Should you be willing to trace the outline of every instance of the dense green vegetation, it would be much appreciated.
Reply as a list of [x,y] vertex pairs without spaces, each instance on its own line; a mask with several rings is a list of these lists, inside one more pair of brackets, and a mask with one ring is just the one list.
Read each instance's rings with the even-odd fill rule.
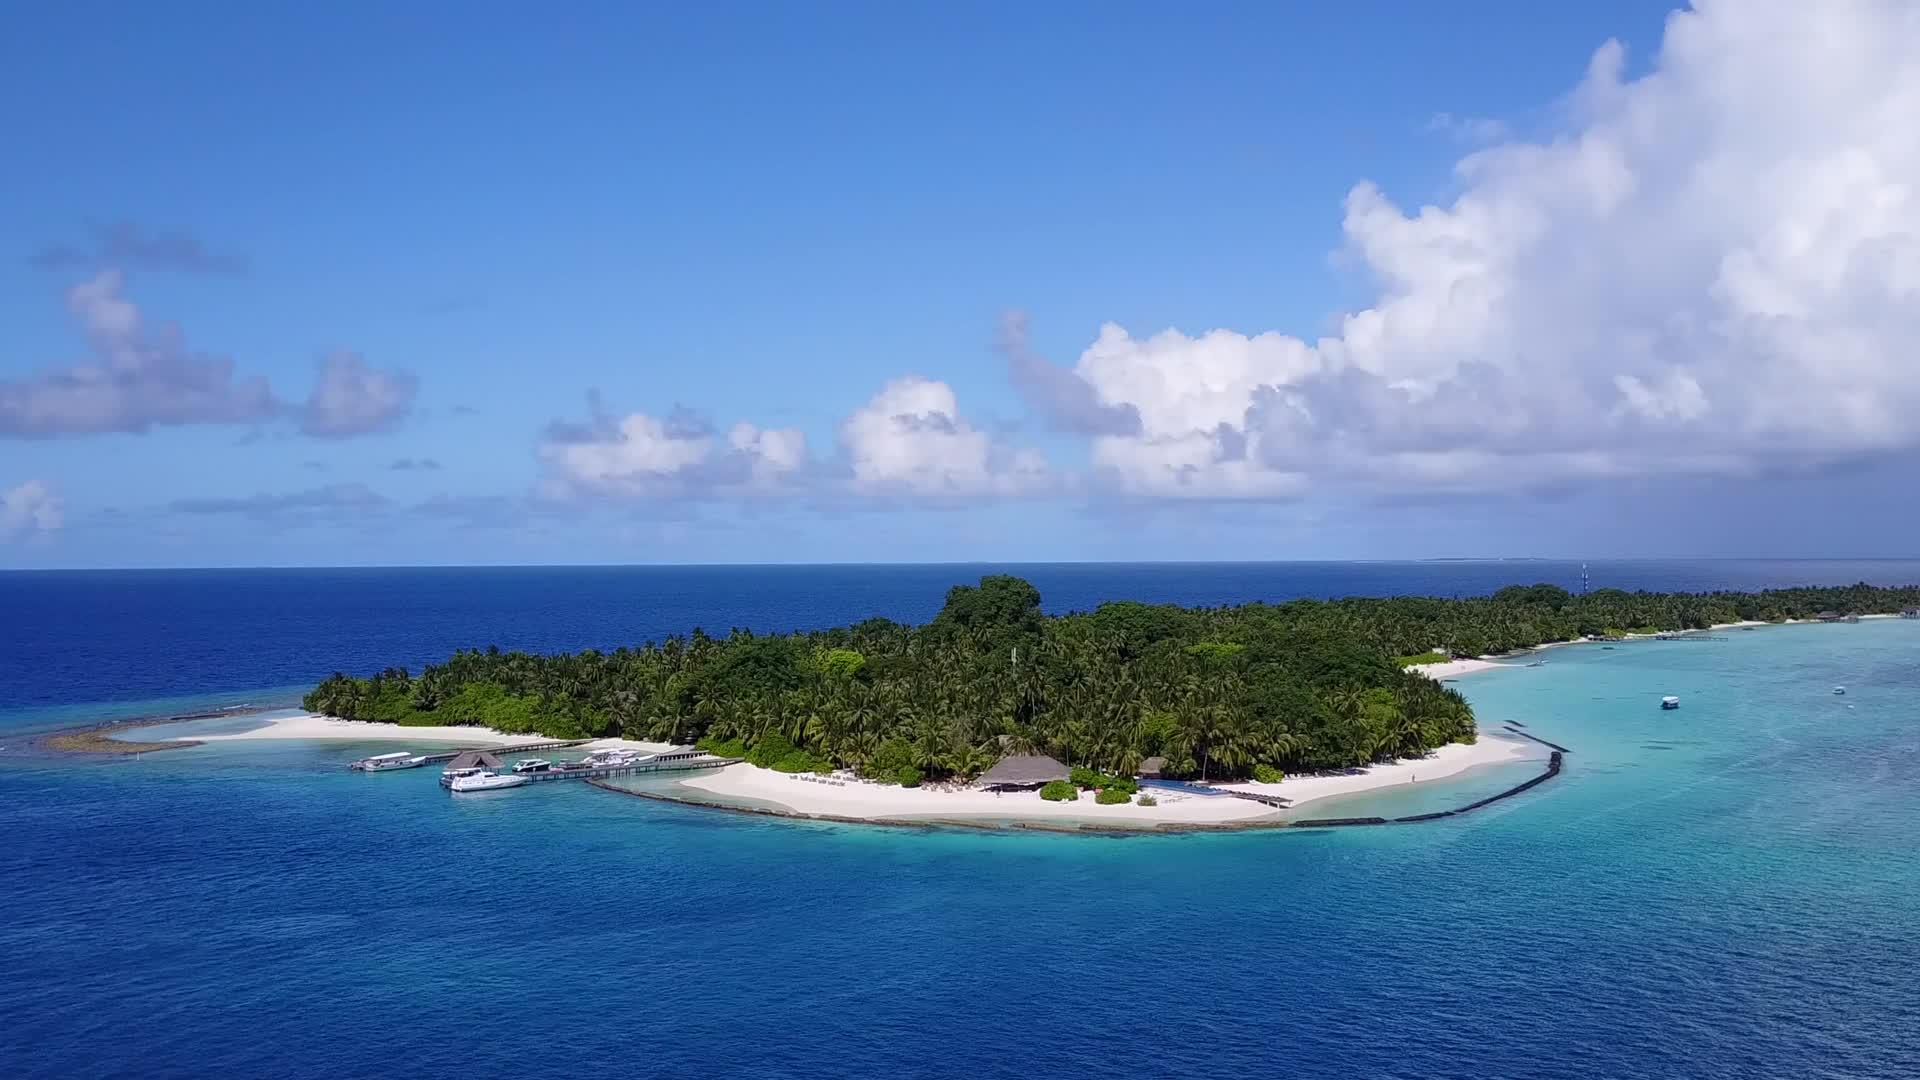
[[1043,785],[1039,792],[1041,799],[1049,801],[1077,801],[1079,796],[1077,788],[1069,782],[1056,780]]
[[1247,776],[1260,769],[1294,772],[1358,765],[1474,738],[1472,711],[1453,690],[1403,670],[1399,659],[1435,650],[1456,656],[1498,652],[1625,627],[1678,630],[1749,618],[1774,620],[1833,611],[1870,614],[1920,605],[1920,588],[1843,587],[1746,593],[1658,594],[1601,590],[1578,598],[1552,585],[1517,586],[1477,599],[1351,599],[1199,609],[1121,602],[1058,618],[1042,615],[1038,591],[1018,578],[997,576],[953,589],[935,620],[917,628],[879,619],[826,631],[780,635],[693,633],[635,649],[552,656],[465,650],[415,676],[395,667],[363,680],[336,673],[306,697],[308,709],[346,718],[422,724],[469,724],[562,737],[613,735],[711,745],[788,772],[851,766],[870,778],[909,784],[928,777],[975,776],[1007,752],[1039,752],[1116,777],[1131,777],[1144,757],[1163,756],[1170,775]]

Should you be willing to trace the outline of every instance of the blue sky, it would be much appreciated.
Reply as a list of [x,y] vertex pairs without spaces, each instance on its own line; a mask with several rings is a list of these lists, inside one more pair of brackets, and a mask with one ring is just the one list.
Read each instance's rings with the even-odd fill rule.
[[[1913,18],[1869,6],[1808,25],[1792,5],[1705,5],[1668,26],[1669,4],[1592,5],[1540,19],[1536,5],[1071,5],[567,6],[416,4],[295,8],[78,4],[18,13],[0,46],[0,107],[14,164],[0,221],[0,566],[1415,557],[1473,555],[1868,555],[1905,553],[1912,519],[1888,498],[1915,440],[1909,338],[1916,137],[1856,118],[1895,113],[1912,81]],[[1810,509],[1760,534],[1726,524],[1777,511],[1783,495]],[[1783,232],[1788,207],[1828,207]]]

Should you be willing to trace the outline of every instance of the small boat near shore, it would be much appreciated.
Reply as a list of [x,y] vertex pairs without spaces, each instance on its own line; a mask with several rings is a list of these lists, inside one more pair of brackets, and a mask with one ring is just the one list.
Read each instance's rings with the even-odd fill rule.
[[350,763],[349,768],[355,771],[372,772],[421,767],[426,764],[426,757],[413,755],[409,752],[397,752],[373,756]]
[[1677,696],[1669,695],[1662,698],[1660,704],[1661,710],[1674,710],[1680,708],[1680,700]]
[[529,777],[522,775],[500,774],[487,770],[475,769],[452,778],[448,786],[455,793],[494,790],[516,787],[530,783]]

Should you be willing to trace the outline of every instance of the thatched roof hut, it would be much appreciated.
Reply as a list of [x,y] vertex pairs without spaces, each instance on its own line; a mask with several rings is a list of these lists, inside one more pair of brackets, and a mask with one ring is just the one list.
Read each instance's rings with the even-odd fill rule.
[[1138,777],[1146,779],[1161,779],[1165,768],[1165,758],[1160,755],[1143,759],[1138,766]]
[[1067,780],[1071,776],[1068,768],[1056,760],[1042,755],[1010,755],[1002,759],[979,777],[979,785],[986,787],[1038,787],[1050,782]]
[[447,765],[445,771],[451,771],[475,768],[499,768],[502,764],[502,759],[487,751],[470,750],[462,753]]

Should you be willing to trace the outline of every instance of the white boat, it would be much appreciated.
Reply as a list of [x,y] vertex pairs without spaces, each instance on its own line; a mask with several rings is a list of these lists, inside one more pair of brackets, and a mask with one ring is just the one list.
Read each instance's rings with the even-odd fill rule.
[[369,772],[413,768],[422,766],[427,763],[424,757],[413,755],[409,752],[396,752],[369,757],[350,763],[350,769]]
[[1678,709],[1680,705],[1680,699],[1676,696],[1669,695],[1662,698],[1660,707],[1664,710],[1669,710]]
[[526,775],[505,775],[494,773],[489,770],[471,770],[453,778],[448,785],[453,792],[469,792],[502,789],[520,786],[532,782]]
[[441,786],[451,788],[454,782],[482,774],[489,771],[481,768],[445,769],[440,778]]
[[535,758],[519,761],[513,765],[512,772],[516,774],[524,774],[550,771],[553,765],[549,760]]
[[1836,695],[1843,695],[1847,692],[1844,686],[1835,686],[1832,692]]

